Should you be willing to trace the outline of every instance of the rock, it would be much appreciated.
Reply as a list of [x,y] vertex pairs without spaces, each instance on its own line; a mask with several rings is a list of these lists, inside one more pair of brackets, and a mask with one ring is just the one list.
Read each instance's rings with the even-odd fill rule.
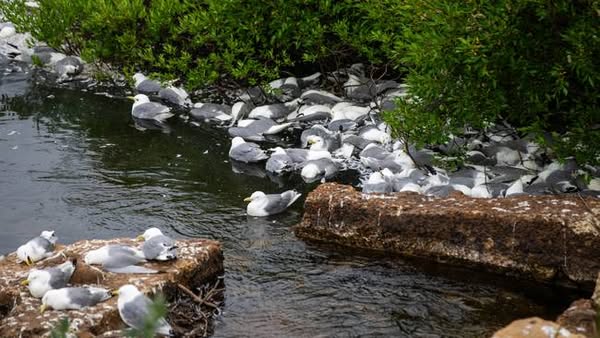
[[301,98],[302,98],[304,103],[320,104],[329,105],[333,105],[342,101],[342,99],[330,93],[324,91],[316,90],[308,90],[301,94]]
[[598,337],[598,329],[596,325],[596,320],[597,314],[592,300],[585,299],[581,299],[573,302],[568,309],[563,312],[557,319],[557,323],[571,332],[580,334],[591,338]]
[[[223,274],[223,260],[220,243],[209,240],[181,240],[177,242],[179,257],[176,261],[145,263],[146,267],[164,271],[166,273],[143,275],[103,273],[84,264],[82,254],[108,244],[117,243],[128,245],[136,245],[140,243],[130,239],[115,239],[113,240],[83,240],[67,246],[58,246],[56,252],[62,252],[69,258],[77,258],[77,268],[71,279],[71,285],[96,284],[113,290],[125,284],[134,284],[145,293],[154,293],[159,291],[167,294],[176,289],[178,283],[192,290],[210,281]],[[31,297],[26,287],[19,284],[28,274],[28,267],[22,264],[17,264],[15,253],[10,253],[0,264],[0,337],[37,337],[49,332],[62,317],[68,317],[71,324],[71,329],[76,331],[78,336],[97,336],[109,331],[120,330],[125,328],[118,314],[116,297],[82,311],[46,311],[43,315],[39,313],[40,300]],[[60,263],[66,258],[59,256],[38,262],[36,269]]]
[[329,183],[321,185],[307,196],[302,222],[295,227],[295,233],[302,238],[426,258],[461,265],[483,268],[490,271],[551,283],[588,288],[595,282],[600,265],[596,251],[600,244],[600,224],[597,216],[600,212],[600,200],[570,195],[548,196],[520,196],[508,198],[482,200],[454,194],[444,198],[437,198],[405,193],[365,195],[346,185]]
[[269,85],[273,90],[274,88],[273,94],[278,100],[283,101],[288,101],[299,97],[301,93],[297,78],[293,77],[287,77],[289,78],[280,79],[270,82]]
[[538,317],[533,317],[514,321],[506,327],[496,332],[491,338],[570,338],[585,338],[586,336],[574,333],[554,322],[544,320]]

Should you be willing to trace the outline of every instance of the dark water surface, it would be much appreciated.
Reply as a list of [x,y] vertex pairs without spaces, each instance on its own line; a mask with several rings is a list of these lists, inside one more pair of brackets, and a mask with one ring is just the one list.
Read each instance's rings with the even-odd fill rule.
[[272,192],[295,188],[306,192],[315,186],[306,187],[297,177],[277,183],[257,171],[254,176],[234,173],[227,157],[229,140],[222,130],[193,127],[176,120],[170,133],[136,130],[130,118],[131,101],[64,89],[53,89],[32,83],[25,73],[0,73],[0,253],[12,251],[44,229],[55,229],[62,244],[88,238],[134,237],[149,226],[158,226],[169,235],[179,238],[203,237],[221,241],[224,247],[226,292],[223,313],[216,320],[215,337],[323,337],[386,336],[409,337],[481,337],[516,318],[533,315],[552,317],[566,305],[553,290],[493,276],[390,257],[377,256],[302,242],[289,229],[301,218],[301,202],[277,218],[247,218],[243,198],[257,190]]

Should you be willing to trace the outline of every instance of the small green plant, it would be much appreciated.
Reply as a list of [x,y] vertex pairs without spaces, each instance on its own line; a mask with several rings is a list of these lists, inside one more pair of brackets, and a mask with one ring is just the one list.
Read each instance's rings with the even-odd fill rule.
[[137,338],[150,338],[155,337],[155,332],[158,327],[159,323],[159,319],[164,318],[167,314],[167,308],[164,296],[158,294],[155,298],[149,308],[149,312],[144,319],[144,323],[142,328],[136,329],[127,329],[124,334],[128,337]]
[[52,328],[51,334],[51,338],[67,338],[67,334],[69,330],[70,326],[68,317],[63,317],[53,329]]

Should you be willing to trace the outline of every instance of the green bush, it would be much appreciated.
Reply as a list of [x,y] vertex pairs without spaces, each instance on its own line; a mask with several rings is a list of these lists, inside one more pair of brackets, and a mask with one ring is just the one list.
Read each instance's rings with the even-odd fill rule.
[[[492,1],[407,0],[402,4],[409,9],[401,20],[403,26],[396,37],[397,55],[394,61],[408,71],[406,80],[410,86],[410,92],[419,98],[412,105],[402,101],[397,112],[388,116],[387,120],[399,133],[401,128],[417,128],[423,125],[406,125],[406,121],[438,121],[434,126],[442,125],[446,135],[467,125],[479,128],[502,117],[525,131],[537,132],[540,137],[544,130],[553,132],[550,138],[539,137],[561,157],[574,155],[581,162],[600,164],[600,131],[598,127],[600,116],[597,85],[600,81],[600,34],[598,20],[600,10],[598,1],[536,0],[516,0]],[[439,133],[421,133],[413,136],[418,142],[425,143],[439,140]],[[412,114],[422,116],[416,119],[408,117]]]
[[183,78],[188,89],[196,89],[224,77],[233,78],[243,84],[253,84],[285,75],[298,67],[319,65],[325,70],[359,60],[375,64],[405,75],[415,100],[410,103],[400,102],[398,110],[384,117],[398,134],[419,144],[438,142],[466,125],[478,128],[502,118],[525,131],[537,132],[550,131],[550,137],[541,137],[560,157],[575,155],[580,162],[600,163],[599,146],[600,142],[598,98],[600,35],[598,22],[600,7],[598,0],[502,0],[498,1],[408,0],[339,1],[321,0],[43,0],[38,9],[25,9],[24,0],[0,0],[1,11],[21,29],[54,47],[79,54],[88,62],[106,62],[119,67],[128,75],[134,70],[141,69],[164,79]]
[[184,78],[189,89],[194,89],[215,81],[223,74],[253,85],[259,79],[274,78],[287,69],[327,58],[338,50],[330,28],[343,5],[334,5],[333,1],[305,0],[273,0],[269,1],[249,0],[184,0],[180,1],[162,0],[145,1],[139,0],[41,0],[39,9],[26,9],[23,0],[3,0],[4,14],[22,30],[31,32],[36,39],[48,42],[50,46],[81,55],[88,62],[106,62],[117,65],[126,70],[143,69],[165,79]]

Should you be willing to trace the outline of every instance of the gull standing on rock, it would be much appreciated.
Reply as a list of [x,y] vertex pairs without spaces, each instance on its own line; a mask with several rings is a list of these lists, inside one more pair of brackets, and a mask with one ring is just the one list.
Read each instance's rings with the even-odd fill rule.
[[139,94],[134,97],[129,97],[135,101],[132,106],[131,115],[135,118],[145,120],[155,120],[161,123],[175,115],[169,111],[172,110],[168,107],[159,103],[151,102],[147,95]]
[[62,288],[66,286],[75,270],[76,262],[75,260],[69,260],[57,266],[44,269],[32,269],[29,273],[27,279],[20,283],[23,285],[27,285],[30,292],[33,297],[40,298],[49,290]]
[[268,159],[268,155],[262,150],[258,144],[253,143],[249,142],[245,142],[242,137],[234,137],[232,140],[232,144],[229,153],[229,157],[234,160],[241,162],[248,163],[260,162],[260,161]]
[[25,244],[19,247],[16,252],[17,256],[17,263],[24,262],[29,265],[31,265],[36,262],[51,256],[56,244],[57,238],[54,233],[54,231],[42,231],[40,236],[34,238],[29,241]]
[[84,257],[84,262],[89,265],[101,265],[106,271],[117,273],[158,273],[159,271],[140,266],[136,266],[136,264],[146,262],[146,260],[143,252],[135,248],[123,245],[107,245],[98,249],[87,252]]
[[174,240],[164,235],[159,228],[154,227],[145,231],[142,235],[138,236],[138,240],[144,240],[142,247],[142,251],[146,259],[163,261],[172,260],[177,258],[177,251],[176,253],[177,246]]
[[[145,327],[145,319],[149,316],[152,303],[152,301],[142,293],[133,285],[129,284],[120,287],[116,293],[118,294],[118,298],[117,305],[120,316],[124,323],[135,329],[141,329]],[[174,334],[172,327],[167,323],[165,319],[161,317],[157,320],[155,333],[166,336],[170,336]]]
[[266,194],[260,191],[254,192],[251,196],[244,199],[245,202],[250,202],[247,207],[247,211],[248,215],[261,217],[281,213],[297,200],[302,195],[294,190],[289,190],[279,194]]
[[67,287],[64,288],[47,291],[42,298],[42,304],[40,308],[40,312],[44,312],[47,307],[49,307],[55,310],[80,310],[86,307],[93,306],[112,297],[111,292],[107,289],[95,287]]
[[183,88],[179,88],[172,86],[167,86],[169,87],[160,89],[159,93],[159,97],[164,100],[172,104],[179,106],[185,106],[189,107],[192,103],[187,92]]

